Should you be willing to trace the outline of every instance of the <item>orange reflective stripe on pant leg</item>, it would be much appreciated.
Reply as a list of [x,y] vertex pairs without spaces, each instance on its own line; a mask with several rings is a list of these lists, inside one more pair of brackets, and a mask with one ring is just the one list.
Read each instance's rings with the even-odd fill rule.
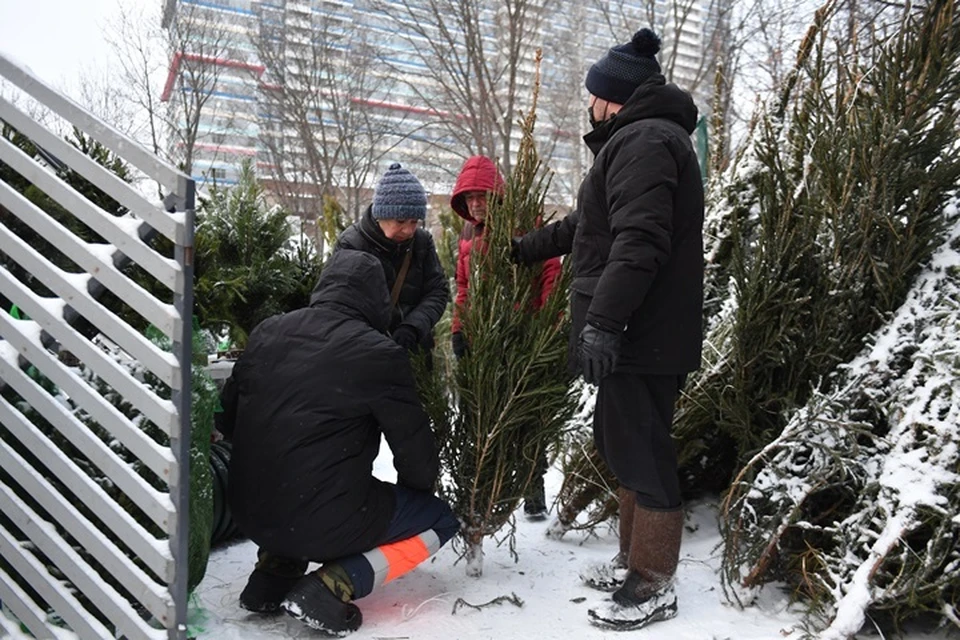
[[431,552],[421,536],[417,535],[413,537],[390,544],[383,545],[378,548],[387,560],[389,567],[384,583],[389,582],[411,570],[430,556]]

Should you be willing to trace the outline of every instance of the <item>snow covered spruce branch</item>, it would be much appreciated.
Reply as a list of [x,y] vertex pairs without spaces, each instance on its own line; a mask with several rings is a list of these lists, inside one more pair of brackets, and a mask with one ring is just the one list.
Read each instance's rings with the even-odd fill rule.
[[870,345],[832,380],[828,391],[816,394],[790,421],[780,436],[747,464],[727,498],[723,515],[726,550],[723,573],[726,586],[732,590],[782,579],[817,603],[824,627],[821,638],[840,639],[853,637],[868,616],[886,615],[896,622],[929,610],[949,621],[960,585],[960,519],[954,515],[960,511],[960,350],[955,339],[960,327],[960,227],[956,225],[951,238],[939,251],[889,325],[873,337]]

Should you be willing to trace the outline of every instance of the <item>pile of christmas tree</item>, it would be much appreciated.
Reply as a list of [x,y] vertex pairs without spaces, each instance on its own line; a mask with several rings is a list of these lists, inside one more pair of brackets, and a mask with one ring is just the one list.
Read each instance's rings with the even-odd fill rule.
[[866,616],[896,622],[925,611],[956,622],[953,606],[960,584],[960,543],[957,420],[960,415],[960,362],[953,339],[958,323],[956,190],[960,177],[957,106],[960,101],[960,20],[954,2],[930,2],[907,12],[894,35],[861,46],[828,38],[831,5],[822,9],[803,43],[797,68],[778,100],[758,121],[749,146],[716,188],[709,223],[708,330],[703,369],[693,378],[680,408],[677,433],[688,486],[729,489],[722,518],[725,543],[724,576],[731,595],[772,580],[784,581],[814,604],[826,637],[845,639],[858,631]]

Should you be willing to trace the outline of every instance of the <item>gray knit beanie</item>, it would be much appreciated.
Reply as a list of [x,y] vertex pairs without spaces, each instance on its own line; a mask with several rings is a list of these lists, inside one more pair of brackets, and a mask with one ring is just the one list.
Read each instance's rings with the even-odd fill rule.
[[661,68],[655,57],[660,48],[660,38],[650,29],[644,28],[634,34],[631,42],[610,48],[604,57],[591,66],[586,77],[585,84],[589,92],[593,95],[616,104],[625,104],[637,87],[653,75],[661,72]]
[[426,218],[427,202],[425,191],[419,180],[411,173],[398,163],[392,163],[377,185],[374,194],[371,214],[374,219],[413,219],[422,220]]

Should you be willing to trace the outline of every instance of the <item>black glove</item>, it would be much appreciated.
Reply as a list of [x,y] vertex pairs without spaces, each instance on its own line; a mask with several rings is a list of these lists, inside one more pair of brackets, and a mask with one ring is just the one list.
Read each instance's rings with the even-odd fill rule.
[[615,332],[588,323],[580,333],[578,345],[578,355],[585,381],[592,384],[597,384],[614,370],[619,355],[622,332]]
[[410,325],[402,324],[393,331],[392,336],[393,340],[399,345],[408,350],[412,350],[417,346],[419,341],[416,329]]
[[511,239],[510,258],[513,263],[528,266],[531,264],[524,254],[522,247],[522,236],[516,236]]
[[468,350],[468,345],[466,339],[460,331],[452,333],[452,347],[454,354],[458,360],[465,356]]

